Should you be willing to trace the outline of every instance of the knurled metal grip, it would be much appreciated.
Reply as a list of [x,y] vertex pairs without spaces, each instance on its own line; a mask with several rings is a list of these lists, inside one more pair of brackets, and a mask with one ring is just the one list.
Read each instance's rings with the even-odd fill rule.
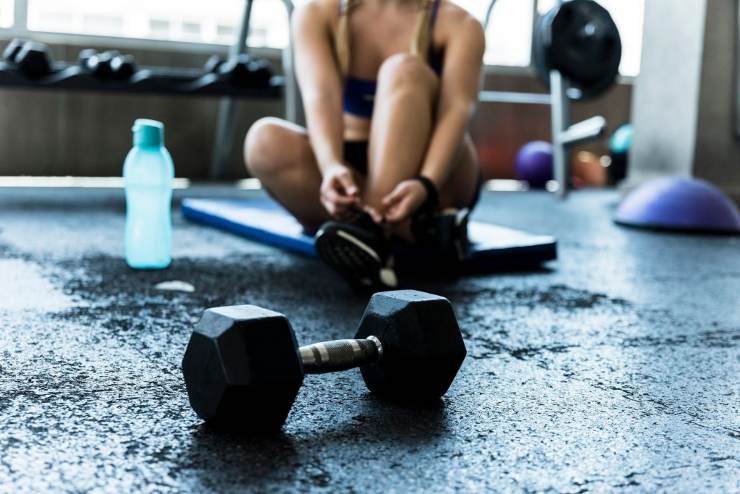
[[365,339],[350,339],[336,340],[316,343],[300,347],[299,351],[305,373],[316,374],[340,371],[362,366],[379,361],[382,357],[383,349],[380,340],[373,335]]

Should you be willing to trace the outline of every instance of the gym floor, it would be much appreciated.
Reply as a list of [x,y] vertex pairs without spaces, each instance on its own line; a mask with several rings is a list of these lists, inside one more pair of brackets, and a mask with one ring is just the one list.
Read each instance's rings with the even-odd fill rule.
[[[740,374],[740,238],[662,234],[615,227],[609,219],[618,197],[615,192],[578,192],[562,204],[546,193],[486,193],[477,219],[559,237],[559,260],[534,271],[415,283],[415,287],[449,297],[455,306],[469,354],[444,401],[420,410],[379,402],[366,391],[358,371],[307,378],[281,435],[256,440],[213,431],[203,425],[189,407],[179,366],[192,326],[206,307],[249,302],[285,313],[292,321],[300,343],[352,336],[367,299],[353,294],[321,264],[175,218],[174,264],[163,272],[134,272],[122,261],[123,203],[121,190],[0,189],[0,490],[7,492],[74,491],[118,492],[147,491],[229,492],[273,489],[283,491],[437,491],[452,488],[468,491],[604,492],[608,491],[737,492],[740,445],[738,378]],[[254,193],[214,187],[179,191],[179,197],[245,195]],[[193,284],[193,293],[156,290],[154,284],[174,279]]]

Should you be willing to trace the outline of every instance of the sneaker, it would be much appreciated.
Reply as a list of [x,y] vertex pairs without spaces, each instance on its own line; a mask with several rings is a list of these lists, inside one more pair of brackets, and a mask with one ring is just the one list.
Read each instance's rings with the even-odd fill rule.
[[375,223],[367,213],[359,212],[355,217],[347,221],[330,221],[323,224],[315,236],[315,246],[319,257],[336,271],[355,288],[377,291],[396,288],[398,283],[388,242],[381,227]]
[[422,246],[429,247],[451,256],[459,261],[464,259],[469,247],[468,226],[470,211],[467,207],[462,209],[447,209],[440,212],[422,213],[413,218],[411,228],[417,243]]

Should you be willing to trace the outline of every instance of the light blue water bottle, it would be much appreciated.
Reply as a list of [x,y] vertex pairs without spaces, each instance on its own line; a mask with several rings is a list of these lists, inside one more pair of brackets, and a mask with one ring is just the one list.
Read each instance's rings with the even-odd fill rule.
[[125,184],[126,206],[125,255],[129,267],[137,269],[157,269],[166,268],[171,262],[171,210],[172,182],[174,175],[174,167],[170,154],[164,146],[164,125],[158,121],[146,119],[136,119],[133,128],[133,145],[124,162],[123,175]]

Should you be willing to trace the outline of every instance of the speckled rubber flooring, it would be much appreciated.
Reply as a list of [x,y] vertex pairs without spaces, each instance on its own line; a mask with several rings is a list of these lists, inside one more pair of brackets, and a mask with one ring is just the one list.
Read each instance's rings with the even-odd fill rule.
[[[545,193],[486,193],[477,219],[559,237],[559,260],[531,273],[509,273],[436,281],[407,281],[409,286],[448,296],[456,308],[469,353],[449,393],[436,405],[415,409],[380,402],[365,390],[359,372],[307,377],[282,433],[262,440],[234,436],[205,428],[189,407],[180,371],[180,361],[193,324],[205,307],[252,302],[287,314],[301,342],[351,336],[367,300],[355,294],[316,261],[295,256],[175,218],[174,264],[163,272],[134,272],[122,262],[123,202],[120,190],[40,190],[0,189],[0,492],[249,492],[253,491],[400,492],[724,492],[740,492],[740,238],[665,234],[619,228],[609,221],[618,196],[613,192],[579,192],[561,204]],[[236,196],[248,194],[225,188],[197,188],[179,192],[178,196]],[[176,280],[193,284],[194,293],[157,290],[156,283]]]

